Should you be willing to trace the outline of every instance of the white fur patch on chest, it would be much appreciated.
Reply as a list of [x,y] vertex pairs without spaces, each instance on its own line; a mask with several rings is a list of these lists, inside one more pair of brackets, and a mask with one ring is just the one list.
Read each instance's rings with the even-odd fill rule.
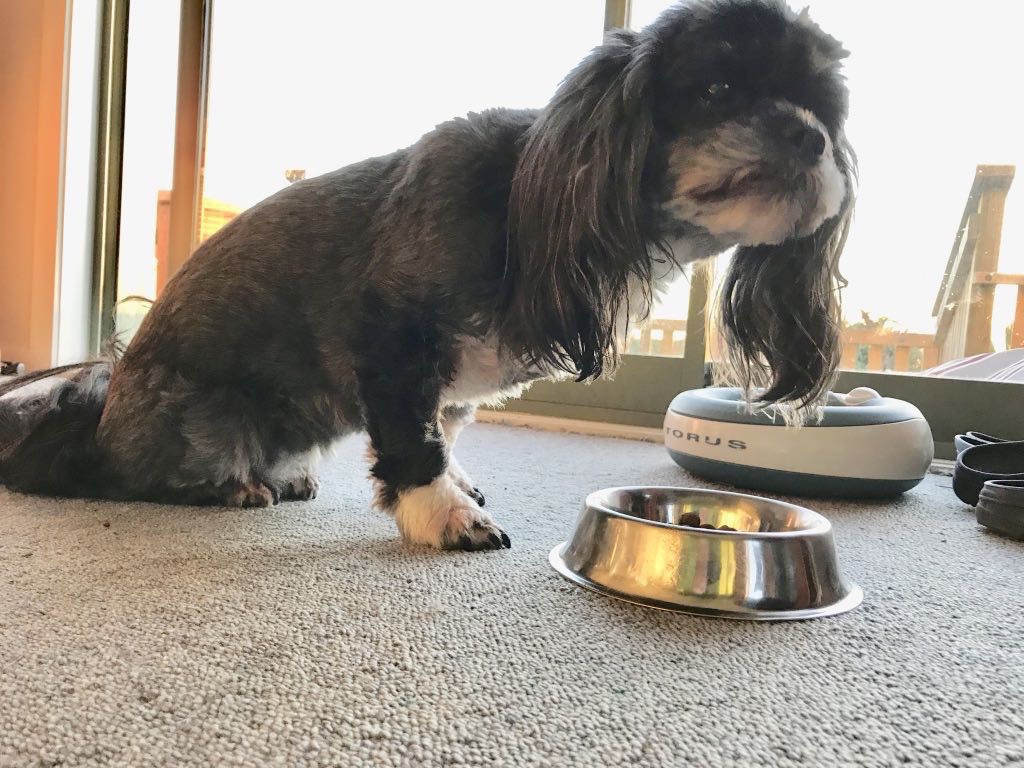
[[485,337],[457,336],[458,349],[454,378],[441,394],[441,404],[496,405],[521,393],[525,387],[525,383],[515,383],[523,378],[516,375],[516,366],[500,353],[498,342],[492,334]]
[[[456,337],[457,351],[454,378],[441,393],[441,404],[497,405],[509,398],[520,395],[530,381],[540,378],[565,378],[568,374],[554,372],[528,371],[502,353],[496,337],[491,334],[481,337],[462,335]],[[624,338],[629,323],[647,315],[650,310],[647,299],[657,302],[664,293],[683,273],[683,268],[689,263],[712,256],[724,249],[708,237],[679,238],[671,243],[674,259],[661,255],[653,266],[651,285],[647,287],[635,280],[629,285],[628,314],[624,305],[618,324],[619,337]]]

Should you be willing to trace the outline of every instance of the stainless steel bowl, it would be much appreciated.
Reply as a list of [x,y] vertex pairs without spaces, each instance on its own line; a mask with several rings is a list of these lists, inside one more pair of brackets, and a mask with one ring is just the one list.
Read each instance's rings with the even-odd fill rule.
[[[627,487],[598,491],[587,498],[572,538],[556,547],[548,557],[553,567],[569,580],[606,595],[652,607],[702,615],[751,620],[793,620],[835,615],[855,608],[863,598],[861,589],[843,579],[838,567],[830,521],[810,509],[757,496],[701,489],[666,487]],[[700,523],[733,528],[736,532],[679,525],[680,521],[694,522],[693,513],[699,515]]]

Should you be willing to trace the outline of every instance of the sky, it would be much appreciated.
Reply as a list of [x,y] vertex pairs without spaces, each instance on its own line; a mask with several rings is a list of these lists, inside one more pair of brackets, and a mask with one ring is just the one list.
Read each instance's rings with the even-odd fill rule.
[[[248,207],[286,184],[284,170],[299,167],[313,175],[408,145],[442,120],[486,107],[541,107],[574,64],[600,41],[604,0],[459,0],[328,3],[321,0],[293,0],[289,3],[215,0],[207,147],[206,196]],[[855,323],[863,310],[909,332],[934,332],[932,306],[977,163],[1018,164],[1024,163],[1024,108],[1014,92],[1024,63],[1011,1],[975,0],[969,5],[878,0],[812,0],[810,15],[852,52],[845,68],[852,97],[847,131],[860,159],[860,186],[856,220],[840,267],[849,283],[844,296],[844,314]],[[121,293],[152,294],[156,190],[170,188],[177,34],[173,3],[135,3],[131,10]],[[1019,178],[1007,201],[1000,271],[1024,273],[1024,205]],[[686,284],[679,284],[655,314],[665,317],[686,317]],[[670,3],[661,0],[633,0],[633,26],[643,26]],[[1014,288],[997,290],[997,330],[1012,319]]]

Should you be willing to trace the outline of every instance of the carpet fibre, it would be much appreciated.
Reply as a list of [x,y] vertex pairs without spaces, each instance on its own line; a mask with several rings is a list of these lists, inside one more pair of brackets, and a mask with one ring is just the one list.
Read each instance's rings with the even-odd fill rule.
[[998,766],[1024,763],[1024,545],[985,532],[952,494],[949,477],[933,476],[897,502],[805,502],[833,520],[843,570],[867,592],[863,606],[841,618],[774,624],[708,620],[646,609],[588,593],[559,578],[546,563],[549,550],[569,534],[585,493],[616,484],[700,484],[677,468],[659,445],[478,424],[467,429],[457,451],[513,541],[513,550],[488,553],[441,553],[402,546],[389,517],[370,510],[362,438],[348,440],[323,470],[320,498],[264,510],[201,509],[24,497],[0,489],[0,766],[360,766],[364,765],[713,766]]

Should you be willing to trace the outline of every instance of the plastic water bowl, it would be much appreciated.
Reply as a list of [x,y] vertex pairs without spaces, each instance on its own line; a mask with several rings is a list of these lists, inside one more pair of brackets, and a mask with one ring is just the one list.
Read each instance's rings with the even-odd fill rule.
[[846,394],[829,393],[822,420],[799,428],[788,427],[773,408],[751,413],[736,388],[708,388],[683,392],[672,401],[664,422],[665,444],[672,458],[683,468],[700,477],[745,488],[797,495],[867,498],[895,496],[916,486],[925,476],[933,459],[934,449],[930,427],[918,408],[905,401],[883,397],[873,390],[861,387]]

